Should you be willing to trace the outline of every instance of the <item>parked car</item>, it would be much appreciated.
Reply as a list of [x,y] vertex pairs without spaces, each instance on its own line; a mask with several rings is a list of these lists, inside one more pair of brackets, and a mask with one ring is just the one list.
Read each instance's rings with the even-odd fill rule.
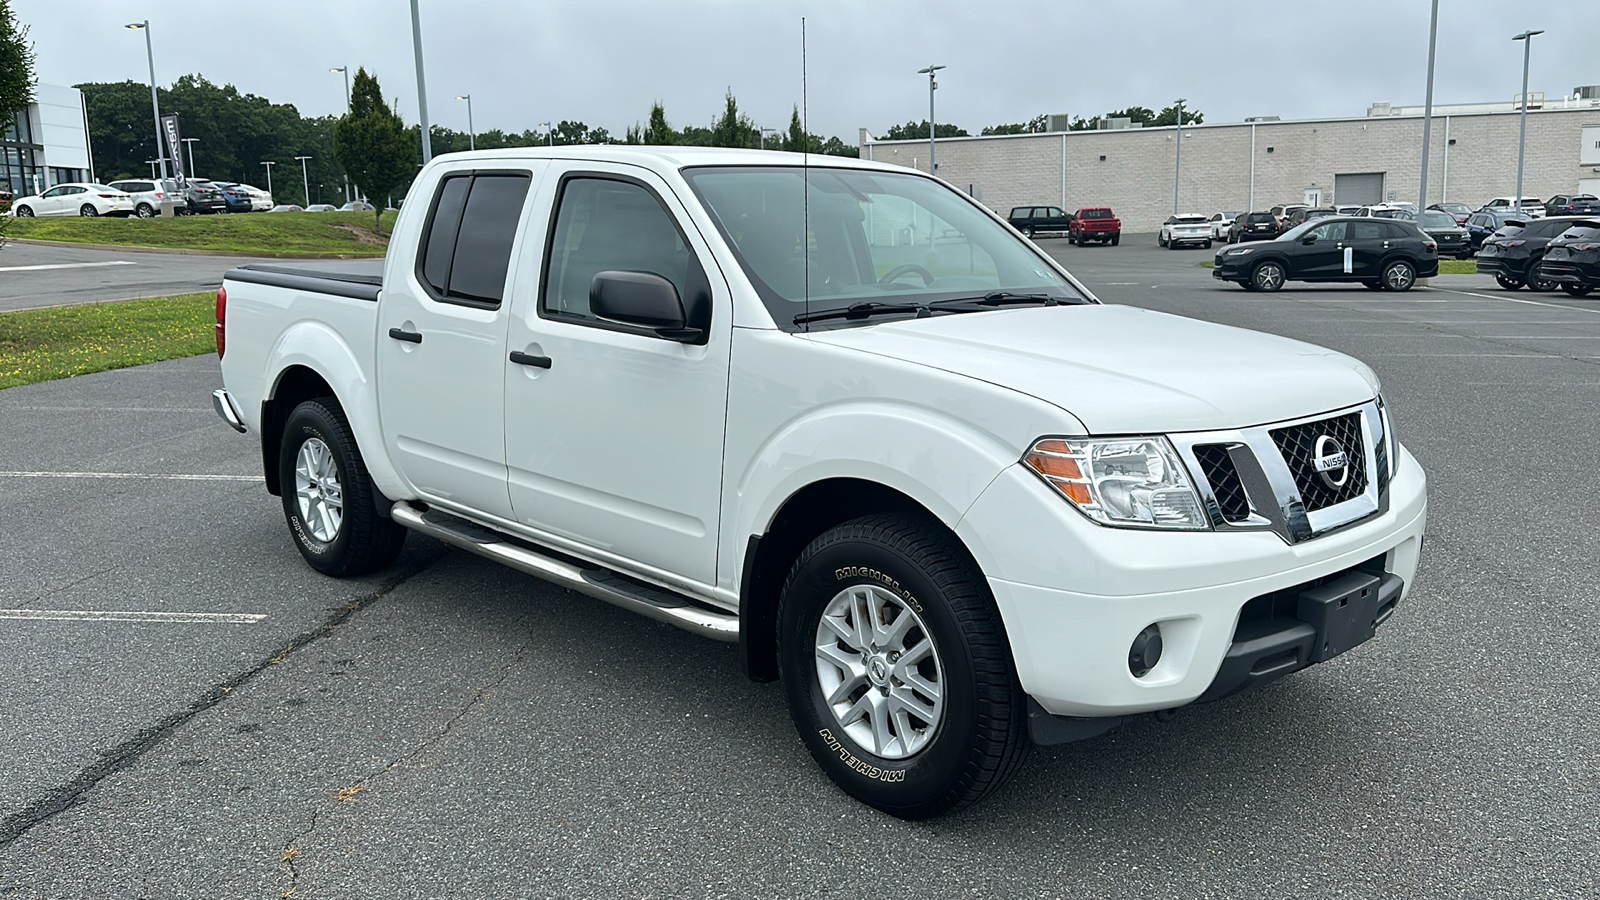
[[1489,237],[1510,220],[1524,218],[1519,211],[1507,209],[1492,212],[1480,211],[1471,214],[1464,226],[1468,232],[1472,250],[1476,252]]
[[1158,235],[1158,246],[1176,249],[1183,245],[1201,245],[1208,249],[1212,246],[1211,228],[1205,216],[1199,214],[1171,215],[1163,225]]
[[1269,211],[1240,214],[1235,220],[1229,231],[1227,242],[1231,244],[1252,241],[1271,240],[1277,237],[1280,232],[1277,217]]
[[1213,278],[1237,283],[1248,290],[1277,291],[1288,281],[1357,282],[1371,289],[1409,290],[1419,278],[1434,277],[1438,272],[1437,243],[1409,221],[1346,217],[1309,220],[1272,241],[1228,248],[1216,253]]
[[134,214],[134,202],[128,194],[106,185],[95,183],[63,183],[55,186],[36,196],[24,197],[13,202],[13,213],[19,217],[48,216],[113,216],[126,217]]
[[281,205],[275,205],[269,212],[301,212],[305,211],[303,206],[292,204],[283,204]]
[[368,212],[375,211],[375,206],[365,201],[357,200],[344,203],[339,207],[339,211],[359,211]]
[[1338,215],[1335,209],[1329,208],[1299,208],[1289,214],[1287,224],[1291,228],[1310,220]]
[[231,182],[212,182],[212,185],[222,193],[226,206],[225,211],[231,213],[245,213],[253,211],[255,206],[254,198],[239,184]]
[[1099,207],[1097,208],[1082,208],[1075,212],[1069,225],[1069,241],[1083,247],[1092,239],[1115,246],[1120,243],[1121,222],[1109,207]]
[[1544,207],[1546,215],[1554,216],[1573,215],[1591,215],[1600,214],[1600,199],[1591,194],[1558,194],[1546,201]]
[[[1268,334],[1093,300],[1055,260],[939,179],[892,164],[813,157],[808,180],[834,202],[809,203],[810,242],[801,223],[800,169],[759,151],[591,146],[440,154],[419,171],[378,277],[275,264],[230,270],[214,305],[222,386],[211,395],[218,414],[255,447],[267,492],[280,496],[285,538],[318,573],[356,578],[393,564],[412,530],[594,599],[738,648],[713,654],[647,628],[629,629],[628,642],[714,660],[687,686],[666,673],[650,690],[690,706],[738,660],[746,676],[781,687],[740,695],[788,701],[797,741],[842,791],[895,817],[928,819],[992,794],[1022,763],[1029,746],[1095,737],[1134,715],[1220,699],[1346,652],[1388,629],[1396,657],[1430,653],[1429,617],[1389,630],[1415,579],[1426,525],[1426,473],[1399,442],[1372,368],[1343,354]],[[1393,710],[1405,677],[1358,679],[1332,690],[1360,693],[1360,716],[1319,692],[1349,668],[1296,696],[1277,691],[1307,726],[1288,736],[1245,703],[1211,706],[1185,729],[1250,733],[1248,750],[1287,760],[1343,754],[1341,731]],[[236,544],[277,555],[259,541],[259,500],[231,492],[209,508],[210,527],[237,528]],[[870,241],[868,225],[913,213],[953,239],[913,249]],[[608,659],[572,653],[544,661],[551,683],[615,676]],[[606,716],[607,738],[634,744],[659,725],[653,717]],[[1164,737],[1141,725],[1126,745],[1103,741],[1107,751],[1142,753]],[[778,752],[763,776],[793,783],[785,763],[807,754]],[[1150,789],[1124,781],[1128,809],[1146,808]],[[1229,778],[1239,756],[1195,762]],[[1418,611],[1445,621],[1455,613],[1441,600]],[[707,757],[738,725],[704,738]]]
[[323,204],[319,203],[310,205],[304,208],[306,212],[324,212],[337,211],[336,207],[330,204]]
[[1408,204],[1404,205],[1396,204],[1375,204],[1359,208],[1353,216],[1360,217],[1371,217],[1395,219],[1412,220],[1416,218],[1415,206]]
[[1480,210],[1489,212],[1509,210],[1520,211],[1525,217],[1543,217],[1546,213],[1544,202],[1535,197],[1524,197],[1519,205],[1514,197],[1496,197],[1484,205]]
[[1295,210],[1309,208],[1308,204],[1281,204],[1270,207],[1268,211],[1275,217],[1280,233],[1288,227],[1288,218]]
[[1367,204],[1349,204],[1345,205],[1336,205],[1334,208],[1338,216],[1353,216],[1360,208]]
[[240,183],[231,184],[235,189],[244,193],[250,198],[252,206],[251,211],[270,211],[275,205],[271,194],[252,185]]
[[1464,224],[1473,211],[1468,205],[1457,202],[1442,202],[1430,205],[1429,209],[1443,211],[1453,216],[1459,224]]
[[188,214],[209,214],[227,212],[228,203],[221,190],[207,180],[191,178],[185,182],[183,194]]
[[1057,207],[1049,206],[1026,206],[1013,208],[1006,220],[1015,228],[1027,237],[1040,232],[1064,232],[1068,231],[1073,215]]
[[1229,230],[1233,222],[1241,213],[1237,211],[1223,211],[1212,214],[1208,219],[1211,230],[1213,241],[1223,241],[1227,240]]
[[182,188],[173,180],[156,180],[138,179],[111,182],[108,186],[128,194],[135,205],[134,215],[140,218],[149,218],[159,215],[162,202],[170,202],[182,207]]
[[1468,230],[1457,223],[1453,215],[1447,212],[1430,208],[1422,213],[1415,221],[1421,230],[1433,238],[1438,245],[1437,253],[1440,258],[1466,259],[1473,255],[1473,249]]
[[1600,284],[1600,220],[1586,219],[1577,222],[1549,242],[1540,267],[1543,276],[1558,283],[1563,290],[1575,297],[1586,296]]
[[1479,273],[1493,275],[1502,288],[1516,291],[1525,285],[1532,291],[1542,293],[1554,291],[1560,284],[1540,271],[1540,265],[1548,245],[1555,238],[1576,224],[1587,220],[1580,217],[1547,217],[1536,219],[1510,219],[1482,244],[1478,252],[1476,268]]

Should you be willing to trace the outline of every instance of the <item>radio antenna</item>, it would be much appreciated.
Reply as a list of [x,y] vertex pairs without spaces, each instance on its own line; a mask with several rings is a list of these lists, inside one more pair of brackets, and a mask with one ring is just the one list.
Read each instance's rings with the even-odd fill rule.
[[809,246],[810,242],[809,227],[809,130],[806,55],[806,19],[802,15],[801,24],[802,50],[802,108],[801,112],[802,124],[801,146],[802,154],[802,172],[803,228],[801,237],[805,270],[803,302],[806,314],[805,330],[809,332],[810,319],[809,314]]

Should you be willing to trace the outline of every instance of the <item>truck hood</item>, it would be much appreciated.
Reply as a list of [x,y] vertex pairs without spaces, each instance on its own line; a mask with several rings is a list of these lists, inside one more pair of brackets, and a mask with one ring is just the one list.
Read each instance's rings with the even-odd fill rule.
[[1071,413],[1093,434],[1161,433],[1239,428],[1295,418],[1366,402],[1377,392],[1377,377],[1364,363],[1337,352],[1285,338],[1118,304],[1028,308],[902,320],[854,328],[812,332],[810,339],[959,374],[1031,395]]

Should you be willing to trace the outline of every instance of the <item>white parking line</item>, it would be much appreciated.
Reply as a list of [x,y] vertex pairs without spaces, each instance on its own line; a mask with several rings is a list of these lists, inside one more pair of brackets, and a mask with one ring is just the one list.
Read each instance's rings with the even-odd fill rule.
[[1558,304],[1546,303],[1538,301],[1506,296],[1497,296],[1446,288],[1429,288],[1427,290],[1440,291],[1489,300],[1518,303],[1539,306],[1567,311],[1594,314],[1600,314],[1600,309],[1589,309]]
[[132,261],[101,261],[97,262],[73,263],[67,264],[46,264],[22,266],[0,267],[0,272],[12,272],[52,270],[81,268],[132,265],[137,265]]
[[261,482],[265,479],[261,476],[247,475],[195,474],[156,473],[73,472],[21,471],[0,471],[0,477],[17,478],[115,479],[134,479],[202,481]]
[[127,622],[184,624],[255,624],[265,619],[266,615],[256,614],[180,612],[138,611],[121,611],[0,609],[0,619],[48,621]]

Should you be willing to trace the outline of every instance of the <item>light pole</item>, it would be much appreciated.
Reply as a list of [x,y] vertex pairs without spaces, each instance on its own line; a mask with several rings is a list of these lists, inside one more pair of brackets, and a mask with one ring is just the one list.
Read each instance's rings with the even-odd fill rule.
[[347,112],[349,112],[351,103],[351,93],[349,77],[348,66],[329,68],[329,73],[341,73],[344,75],[347,106]]
[[1427,209],[1428,172],[1430,152],[1431,124],[1438,14],[1438,0],[1433,0],[1430,27],[1427,80],[1425,92],[1425,110],[1423,126],[1421,177],[1418,199],[1418,208],[1419,222],[1423,211]]
[[1523,174],[1525,151],[1526,117],[1528,101],[1528,87],[1529,65],[1531,53],[1531,37],[1544,33],[1542,30],[1530,30],[1513,37],[1513,41],[1524,41],[1525,56],[1522,85],[1519,145],[1519,157],[1517,173],[1516,192],[1514,202],[1516,208],[1520,213],[1522,204]]
[[150,81],[150,88],[156,137],[157,160],[160,166],[160,177],[165,180],[167,176],[166,159],[164,155],[160,122],[160,115],[153,61],[153,47],[148,19],[138,23],[131,23],[125,26],[127,29],[142,30],[146,38]]
[[180,139],[186,146],[189,163],[188,175],[192,178],[196,176],[194,161],[192,144],[198,142],[199,138],[190,137]]
[[538,124],[547,130],[547,146],[553,146],[553,132],[552,123],[547,121],[543,123]]
[[262,165],[266,167],[266,173],[268,188],[268,193],[270,196],[273,192],[272,185],[271,167],[276,164],[274,161],[262,161]]
[[145,162],[152,167],[152,179],[156,179],[158,177],[156,173],[156,166],[163,160],[159,159],[146,160]]
[[768,133],[772,133],[776,135],[778,133],[777,129],[762,127],[759,128],[760,136],[760,146],[764,151],[765,145],[765,135]]
[[937,83],[935,79],[935,73],[947,66],[930,64],[927,68],[918,70],[918,74],[927,74],[929,78],[929,101],[930,105],[929,126],[929,141],[930,147],[929,164],[929,174],[936,174],[935,149],[935,135],[936,125],[934,99],[934,92],[937,88]]
[[311,156],[299,156],[294,159],[302,162],[303,184],[307,208],[311,205],[309,199],[309,187],[306,162],[314,158]]
[[475,135],[473,123],[471,95],[467,94],[458,96],[454,99],[460,101],[464,100],[467,104],[467,109],[469,124],[469,150],[475,150]]
[[1179,190],[1181,171],[1181,150],[1183,115],[1184,98],[1180,98],[1176,101],[1177,115],[1177,120],[1175,166],[1174,197],[1174,203],[1173,214],[1177,216],[1179,207]]
[[432,160],[431,142],[431,127],[429,122],[425,80],[418,0],[410,0],[415,64],[418,94],[421,145],[424,165]]

